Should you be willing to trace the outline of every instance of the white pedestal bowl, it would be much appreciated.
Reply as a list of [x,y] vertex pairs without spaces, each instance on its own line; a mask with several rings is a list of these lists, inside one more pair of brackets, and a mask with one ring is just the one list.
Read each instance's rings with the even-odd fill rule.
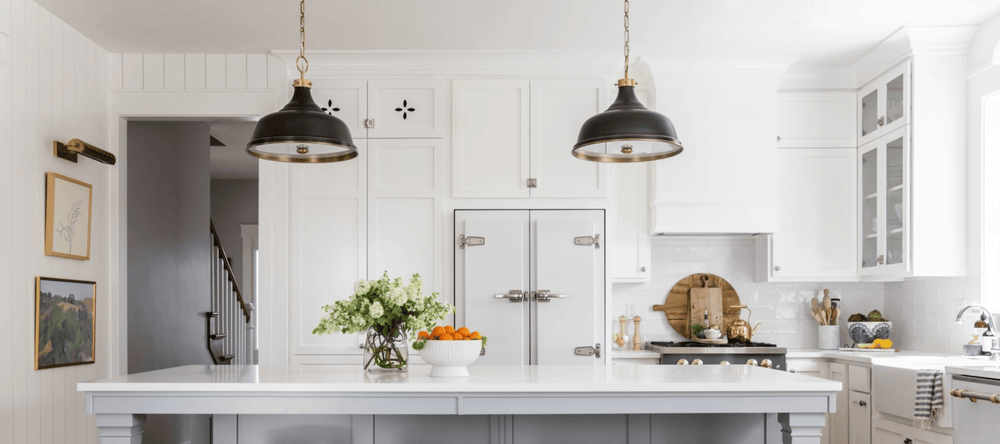
[[466,366],[473,363],[478,357],[482,348],[482,340],[460,340],[452,341],[428,340],[420,353],[422,359],[433,366],[430,373],[430,377],[465,377],[470,375]]

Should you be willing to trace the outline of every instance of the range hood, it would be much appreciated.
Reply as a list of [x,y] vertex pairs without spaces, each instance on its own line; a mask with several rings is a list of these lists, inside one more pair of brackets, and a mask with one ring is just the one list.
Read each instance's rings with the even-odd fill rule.
[[745,235],[777,232],[779,225],[780,209],[778,193],[779,162],[777,144],[777,87],[787,65],[779,63],[748,63],[737,65],[678,66],[667,64],[652,66],[655,77],[655,100],[657,111],[670,116],[686,149],[681,155],[652,163],[650,170],[650,233],[657,235]]

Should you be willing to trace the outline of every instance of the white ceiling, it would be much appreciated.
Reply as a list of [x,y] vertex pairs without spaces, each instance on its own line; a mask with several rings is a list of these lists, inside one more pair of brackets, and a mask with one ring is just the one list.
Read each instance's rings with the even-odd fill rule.
[[[976,25],[1000,10],[998,0],[631,0],[632,54],[648,57],[680,58],[777,56],[797,57],[807,65],[849,65],[900,26]],[[613,0],[312,0],[307,3],[307,48],[317,50],[574,50],[618,51],[622,43],[622,2]],[[257,53],[298,48],[298,0],[36,0],[39,4],[111,52],[186,53]]]
[[256,122],[249,121],[225,120],[209,121],[211,135],[226,145],[225,147],[210,147],[210,166],[212,179],[243,180],[253,180],[258,179],[258,159],[246,153],[245,148],[250,139],[251,134]]

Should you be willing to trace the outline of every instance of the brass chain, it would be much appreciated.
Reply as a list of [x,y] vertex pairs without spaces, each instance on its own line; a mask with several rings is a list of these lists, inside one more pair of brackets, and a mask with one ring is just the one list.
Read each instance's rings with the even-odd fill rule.
[[625,73],[624,77],[626,80],[629,79],[629,57],[630,53],[629,42],[630,38],[629,27],[629,0],[624,0],[624,43]]
[[305,55],[305,0],[300,0],[300,54],[296,60],[296,66],[300,74],[300,79],[304,80],[304,74],[308,69],[309,65]]

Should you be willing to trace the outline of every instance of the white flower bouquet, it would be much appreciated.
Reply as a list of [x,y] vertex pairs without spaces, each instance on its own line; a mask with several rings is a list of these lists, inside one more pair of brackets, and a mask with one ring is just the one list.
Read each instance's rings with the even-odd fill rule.
[[[455,310],[455,306],[438,300],[439,293],[435,292],[428,296],[422,296],[422,279],[415,273],[407,284],[400,278],[390,279],[386,273],[378,280],[360,280],[355,284],[354,293],[349,299],[337,301],[323,307],[326,315],[312,333],[320,335],[338,332],[348,334],[367,331],[364,365],[366,369],[406,370],[408,355],[406,335],[414,336],[419,331],[429,329]],[[373,363],[378,368],[370,368]]]

